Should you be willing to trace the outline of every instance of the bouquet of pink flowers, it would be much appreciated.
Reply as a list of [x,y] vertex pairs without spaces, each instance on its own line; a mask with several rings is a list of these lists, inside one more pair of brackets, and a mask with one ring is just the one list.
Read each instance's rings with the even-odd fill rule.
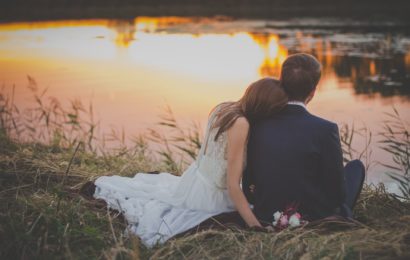
[[275,230],[279,231],[289,227],[298,227],[302,225],[307,224],[307,221],[303,220],[301,214],[297,212],[297,204],[291,204],[290,206],[286,207],[286,208],[283,212],[279,211],[275,212],[273,216],[274,217],[274,221],[272,223]]

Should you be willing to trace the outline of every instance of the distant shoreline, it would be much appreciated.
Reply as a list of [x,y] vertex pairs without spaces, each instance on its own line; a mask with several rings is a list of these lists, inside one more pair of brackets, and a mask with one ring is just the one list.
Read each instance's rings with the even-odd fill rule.
[[146,3],[142,1],[113,0],[89,1],[80,2],[75,0],[71,1],[59,0],[44,0],[36,2],[32,0],[21,1],[17,0],[10,3],[0,5],[0,22],[35,21],[74,19],[130,19],[140,16],[196,16],[207,17],[224,16],[236,18],[263,19],[282,19],[311,17],[316,18],[331,18],[354,19],[378,22],[383,21],[393,21],[410,23],[410,18],[408,14],[408,4],[403,0],[380,1],[376,0],[372,1],[366,0],[362,3],[357,4],[351,0],[346,0],[341,3],[315,3],[324,1],[319,0],[313,1],[302,1],[290,0],[286,1],[276,0],[271,1],[263,0],[257,0],[251,3],[247,1],[237,1],[242,3],[238,4],[234,1],[222,0],[213,4],[201,2],[176,0],[172,3],[161,1],[153,1]]

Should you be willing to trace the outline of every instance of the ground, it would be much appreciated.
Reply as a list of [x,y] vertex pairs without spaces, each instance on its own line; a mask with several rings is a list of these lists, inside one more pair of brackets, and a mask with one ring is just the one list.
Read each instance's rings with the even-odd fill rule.
[[410,259],[410,201],[401,200],[386,192],[383,186],[366,186],[361,195],[354,213],[358,223],[320,222],[304,228],[289,229],[278,233],[263,233],[250,230],[207,231],[174,239],[150,249],[145,248],[136,237],[124,237],[125,225],[120,216],[109,212],[104,208],[79,196],[77,191],[84,183],[101,175],[117,174],[130,176],[136,172],[158,170],[170,170],[168,165],[155,160],[146,148],[141,147],[131,152],[100,155],[86,151],[82,146],[67,148],[30,143],[22,144],[11,140],[3,134],[0,139],[0,259],[94,259],[98,258],[121,259],[315,259]]

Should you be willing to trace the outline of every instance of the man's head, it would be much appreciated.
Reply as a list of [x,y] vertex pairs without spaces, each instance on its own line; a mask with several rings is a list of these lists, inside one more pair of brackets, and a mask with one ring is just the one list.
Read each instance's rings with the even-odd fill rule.
[[280,78],[281,84],[287,94],[290,101],[299,101],[307,103],[313,96],[317,85],[321,76],[321,65],[317,59],[311,55],[302,53],[289,56],[285,61],[282,66],[281,76]]

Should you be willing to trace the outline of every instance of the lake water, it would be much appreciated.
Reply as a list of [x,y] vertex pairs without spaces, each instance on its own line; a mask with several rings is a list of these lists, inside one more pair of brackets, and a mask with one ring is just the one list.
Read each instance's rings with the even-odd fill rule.
[[[249,83],[265,76],[279,76],[280,64],[292,53],[307,52],[315,55],[323,65],[323,75],[315,98],[309,105],[309,110],[313,113],[339,123],[354,123],[358,126],[367,126],[375,135],[380,131],[385,112],[391,112],[394,105],[405,120],[410,122],[410,35],[408,28],[387,22],[378,24],[347,20],[296,19],[283,21],[267,20],[247,20],[163,17],[140,17],[132,20],[89,20],[0,24],[0,84],[4,85],[3,92],[16,85],[16,104],[21,107],[29,107],[33,102],[27,89],[27,75],[35,78],[39,86],[48,88],[48,94],[64,101],[79,98],[86,102],[92,101],[96,115],[101,121],[101,129],[124,128],[127,134],[141,133],[150,127],[154,127],[165,105],[169,105],[178,119],[184,122],[197,121],[204,127],[210,108],[223,101],[238,100]],[[386,181],[383,167],[374,164],[369,173],[369,181]],[[373,145],[372,160],[385,162],[390,160],[390,156],[378,149],[377,138]]]

